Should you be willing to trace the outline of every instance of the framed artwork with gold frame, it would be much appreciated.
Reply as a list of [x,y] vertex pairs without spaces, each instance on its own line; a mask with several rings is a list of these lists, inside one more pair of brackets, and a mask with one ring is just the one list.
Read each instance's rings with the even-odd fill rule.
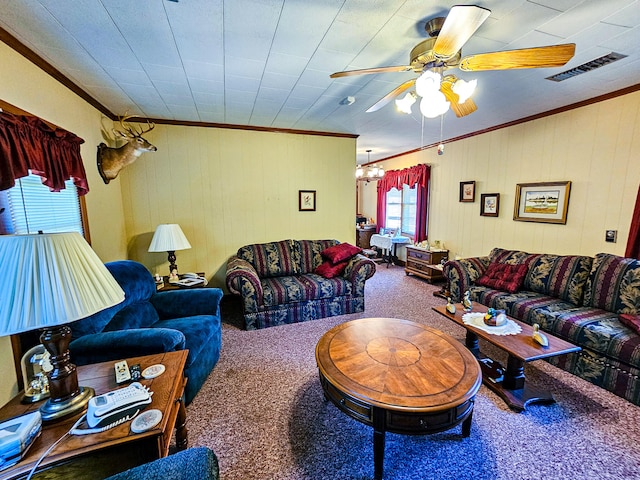
[[562,181],[560,182],[548,182],[528,183],[516,184],[516,190],[513,220],[521,221],[545,223],[566,224],[571,185],[571,181]]

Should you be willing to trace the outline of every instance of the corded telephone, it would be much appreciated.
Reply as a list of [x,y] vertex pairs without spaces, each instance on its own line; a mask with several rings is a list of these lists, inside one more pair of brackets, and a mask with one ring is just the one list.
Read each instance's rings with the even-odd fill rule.
[[[151,403],[151,396],[153,393],[149,389],[138,382],[133,382],[127,387],[111,391],[105,394],[94,397],[89,400],[87,414],[80,418],[72,428],[71,433],[78,435],[101,432],[110,429],[131,419],[137,415],[144,406]],[[85,420],[89,428],[87,429],[79,428],[80,424]]]

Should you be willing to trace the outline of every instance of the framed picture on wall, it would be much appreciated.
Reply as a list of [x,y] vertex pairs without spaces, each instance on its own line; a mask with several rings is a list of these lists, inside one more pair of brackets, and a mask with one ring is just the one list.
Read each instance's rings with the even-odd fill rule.
[[500,193],[491,193],[489,194],[481,194],[480,214],[481,216],[498,217],[499,215],[499,207]]
[[566,224],[571,184],[570,180],[560,182],[551,182],[529,183],[517,184],[516,189],[514,212],[513,219],[519,221]]
[[299,190],[299,211],[316,211],[316,190]]
[[465,182],[460,182],[460,193],[459,202],[468,202],[472,203],[475,202],[475,181],[467,181]]

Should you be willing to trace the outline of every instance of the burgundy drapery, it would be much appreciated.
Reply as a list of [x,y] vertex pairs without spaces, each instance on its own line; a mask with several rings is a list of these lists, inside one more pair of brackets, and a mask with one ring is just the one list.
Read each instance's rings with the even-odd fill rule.
[[0,115],[0,190],[5,190],[14,186],[17,179],[28,175],[28,170],[37,175],[42,177],[42,183],[47,186],[53,191],[59,191],[65,188],[64,182],[68,179],[72,179],[78,190],[78,195],[85,195],[89,190],[83,163],[80,154],[80,145],[85,141],[72,133],[62,129],[53,129],[38,117],[15,115],[3,111]]
[[626,257],[640,259],[640,187],[639,187],[635,206],[632,218],[628,240],[625,255]]
[[385,172],[384,177],[378,182],[377,191],[377,224],[378,228],[384,228],[386,219],[386,193],[393,188],[400,190],[405,183],[410,187],[416,187],[417,191],[415,241],[422,241],[426,239],[428,215],[429,182],[430,178],[430,167],[425,164],[421,164],[401,170],[392,170]]

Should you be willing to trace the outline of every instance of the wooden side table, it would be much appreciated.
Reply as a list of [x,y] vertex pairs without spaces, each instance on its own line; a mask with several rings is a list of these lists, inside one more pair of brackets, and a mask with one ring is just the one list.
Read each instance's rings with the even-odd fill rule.
[[[130,431],[130,421],[104,432],[79,436],[67,436],[41,462],[34,479],[56,479],[93,480],[106,477],[143,463],[167,456],[174,428],[176,433],[176,445],[178,449],[185,449],[188,443],[186,423],[186,412],[183,400],[183,394],[186,383],[184,371],[188,350],[125,359],[129,366],[140,364],[142,369],[155,364],[163,364],[166,369],[162,375],[150,380],[143,379],[139,382],[149,387],[153,393],[152,402],[145,410],[158,408],[163,414],[161,422],[155,427],[143,433],[135,434]],[[81,415],[79,414],[60,421],[43,424],[42,433],[19,463],[0,473],[0,480],[24,479],[34,464],[49,447],[69,430]],[[98,395],[120,387],[115,383],[114,362],[105,362],[78,367],[78,377],[80,385],[93,387]],[[22,392],[0,409],[0,421],[38,409],[43,402],[26,405],[20,403]]]
[[436,281],[440,281],[444,279],[442,272],[441,261],[448,259],[448,251],[436,251],[428,250],[412,246],[406,246],[407,258],[405,268],[406,275],[413,274],[423,278],[432,283]]
[[[158,292],[174,290],[186,288],[201,288],[205,286],[205,284],[200,284],[189,287],[187,286],[182,286],[174,284],[169,283],[169,276],[162,276],[163,282],[162,284],[156,284],[156,291]],[[205,277],[205,272],[195,272],[200,277]],[[179,276],[180,279],[184,279],[185,277],[182,273]]]
[[366,226],[356,228],[356,246],[357,246],[363,249],[368,249],[371,247],[370,242],[371,236],[376,233],[376,225],[364,225]]

